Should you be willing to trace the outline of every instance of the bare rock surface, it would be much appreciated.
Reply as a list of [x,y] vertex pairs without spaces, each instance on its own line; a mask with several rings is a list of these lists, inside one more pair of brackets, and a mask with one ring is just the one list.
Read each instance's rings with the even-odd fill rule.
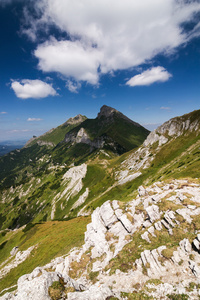
[[[64,191],[58,193],[55,197],[52,203],[52,206],[51,219],[53,219],[55,214],[56,207],[56,203],[63,198],[67,201],[71,196],[75,196],[76,194],[80,192],[83,187],[82,179],[86,176],[87,170],[87,164],[83,164],[79,166],[71,167],[63,176],[63,183],[64,187],[66,184],[66,189],[65,187]],[[79,206],[81,201],[82,203],[87,197],[89,191],[87,190],[77,204]]]
[[[189,290],[188,286],[192,283],[196,285],[200,283],[200,270],[199,266],[200,260],[200,232],[196,232],[191,243],[189,238],[185,237],[194,217],[200,214],[199,200],[200,196],[200,186],[184,180],[174,180],[166,184],[158,182],[149,187],[139,187],[138,196],[127,204],[115,200],[106,202],[100,207],[96,208],[91,217],[91,223],[87,225],[87,230],[85,234],[85,243],[81,248],[73,249],[67,255],[55,259],[45,266],[36,269],[30,274],[22,276],[18,281],[17,292],[9,293],[0,298],[5,300],[12,299],[20,300],[30,296],[26,299],[49,299],[48,290],[53,281],[58,281],[61,275],[66,286],[72,286],[76,291],[68,293],[68,299],[100,299],[104,300],[113,295],[122,300],[120,292],[135,292],[134,286],[139,284],[141,288],[146,284],[150,289],[147,293],[155,299],[167,299],[167,294],[186,294],[191,299],[198,299],[198,289]],[[112,262],[117,258],[129,255],[130,251],[137,252],[137,258],[131,261],[132,266],[125,272],[113,268]],[[69,277],[74,262],[80,263],[83,257],[88,257],[88,263],[74,280]],[[182,225],[182,218],[184,222],[183,237],[178,240],[174,235]],[[95,285],[88,277],[88,271],[96,274],[97,281]],[[194,204],[185,205],[181,199],[186,194]],[[124,249],[137,237],[137,243],[124,254]],[[166,245],[164,238],[159,246],[157,238],[163,234],[167,238]],[[148,283],[149,279],[160,280],[160,284]],[[72,169],[70,174],[72,178],[76,169]],[[171,238],[173,242],[173,247],[169,244]],[[54,272],[46,272],[50,267]],[[81,177],[85,174],[84,169],[83,171]],[[177,209],[177,205],[182,208]]]
[[13,259],[9,263],[4,266],[3,267],[0,272],[0,279],[4,277],[7,274],[13,269],[17,267],[18,265],[22,263],[27,259],[31,252],[35,247],[36,246],[33,246],[24,251],[18,251],[18,247],[13,248],[11,252],[11,257],[13,257]]

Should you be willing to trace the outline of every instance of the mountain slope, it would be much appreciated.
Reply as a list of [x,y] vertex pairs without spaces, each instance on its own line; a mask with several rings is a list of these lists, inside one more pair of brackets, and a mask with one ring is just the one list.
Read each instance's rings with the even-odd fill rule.
[[[61,220],[76,217],[79,212],[82,208],[84,202],[90,203],[96,195],[107,189],[114,182],[113,173],[109,166],[109,160],[135,146],[142,143],[149,132],[138,124],[132,121],[116,110],[106,106],[104,106],[96,119],[89,120],[80,115],[74,118],[69,119],[66,123],[40,137],[36,138],[28,143],[23,149],[15,151],[1,158],[0,159],[1,174],[0,195],[1,202],[0,211],[0,229],[19,227],[30,222],[34,222],[49,221],[55,219]],[[87,136],[80,134],[80,130],[83,133],[87,131]],[[65,133],[65,141],[61,139]],[[55,147],[55,141],[60,141]],[[67,140],[70,135],[71,140]],[[73,174],[74,179],[70,178]],[[75,140],[71,139],[75,136]]]
[[[143,145],[126,157],[122,164],[121,169],[125,168],[130,170],[130,174],[134,174],[134,172],[139,172],[143,170],[151,169],[151,172],[155,172],[159,171],[159,178],[168,178],[170,173],[166,174],[170,168],[172,173],[175,171],[178,177],[183,176],[190,164],[199,164],[198,157],[198,151],[200,135],[200,110],[189,113],[183,116],[174,118],[168,121],[149,134],[148,138],[144,141]],[[195,171],[198,172],[197,167]],[[175,166],[173,171],[173,165]],[[191,174],[193,177],[195,174]]]
[[[114,139],[113,131],[116,118],[122,120],[127,128],[127,118],[111,108],[105,106],[95,120],[86,120],[68,132],[63,142],[52,148],[36,144],[4,157],[8,163],[14,164],[16,168],[11,175],[15,183],[12,187],[7,177],[2,179],[1,192],[0,220],[2,228],[0,239],[0,268],[3,274],[7,266],[16,262],[17,254],[12,257],[8,254],[13,246],[19,246],[19,251],[30,251],[32,268],[28,263],[24,252],[18,255],[25,257],[23,262],[4,277],[0,285],[3,290],[16,282],[18,277],[27,272],[33,273],[20,278],[17,286],[19,299],[32,295],[33,299],[61,299],[61,297],[69,299],[101,299],[198,299],[200,271],[199,267],[200,259],[199,251],[200,247],[199,225],[200,207],[200,155],[200,110],[169,120],[152,132],[139,147],[116,157],[114,151],[118,148],[110,147],[95,147],[94,142],[103,137]],[[73,244],[80,246],[79,234],[80,226],[85,226],[90,220],[90,214],[92,215],[85,233],[85,241],[83,247],[74,249],[70,253],[66,248],[66,256],[57,258],[47,265],[33,270],[37,264],[44,264],[48,261],[42,254],[47,245],[41,241],[54,235],[47,227],[54,228],[63,246],[66,234],[55,229],[60,226],[71,228],[70,243],[74,233],[76,240]],[[53,238],[48,239],[49,247],[55,250],[47,255],[49,261],[60,254],[60,247]],[[120,137],[115,143],[125,148],[125,140]],[[24,228],[13,231],[7,229],[12,229],[32,221]],[[3,299],[15,299],[14,295],[7,295]],[[34,252],[37,247],[41,250],[41,257],[39,251]],[[39,239],[36,228],[40,230]],[[21,176],[26,169],[26,176]],[[40,292],[35,288],[40,285]],[[74,155],[77,148],[77,158]],[[20,172],[20,166],[25,163]],[[63,220],[55,223],[56,219]],[[124,132],[119,130],[120,135]],[[84,154],[83,149],[87,150]]]
[[76,116],[67,120],[65,123],[61,125],[56,128],[54,128],[42,135],[38,137],[34,137],[27,142],[25,146],[25,147],[34,145],[36,143],[40,145],[47,145],[52,147],[57,145],[57,144],[63,140],[67,132],[68,132],[81,123],[88,118],[87,117],[80,115],[80,114]]
[[[12,288],[17,290],[17,298],[12,294],[5,295],[1,300],[16,299],[55,299],[87,300],[128,299],[198,299],[200,270],[199,266],[200,256],[199,252],[200,238],[198,233],[199,225],[200,206],[199,202],[200,190],[199,182],[183,180],[172,180],[167,183],[158,182],[146,188],[141,186],[133,200],[126,204],[116,200],[106,202],[92,213],[92,221],[87,226],[84,245],[80,248],[76,248],[62,256],[54,259],[46,265],[38,267],[31,273],[21,277],[17,284]],[[49,247],[54,246],[55,233],[60,234],[56,224],[52,224],[50,229],[44,229],[44,225],[36,225],[32,228],[23,229],[25,242],[26,247],[35,245],[44,230],[44,238],[46,233],[50,233],[54,225],[56,233],[52,232],[53,239],[49,241]],[[17,280],[8,273],[0,285],[4,289],[7,281],[15,285]],[[4,248],[12,247],[8,232],[4,238]],[[84,219],[77,221],[73,231],[77,240],[77,232]],[[39,252],[32,253],[31,262],[39,258]],[[28,261],[20,263],[29,270]],[[40,251],[44,251],[45,243],[40,246]],[[14,236],[20,236],[20,229]],[[16,270],[23,272],[19,265]],[[67,248],[71,241],[66,241]],[[66,230],[70,230],[66,222]],[[38,234],[34,229],[40,229]],[[28,235],[29,243],[25,241]],[[14,258],[8,256],[11,262]],[[74,241],[77,245],[80,241]],[[21,251],[24,247],[16,250]],[[60,248],[57,246],[59,255]],[[23,254],[18,252],[19,257]]]

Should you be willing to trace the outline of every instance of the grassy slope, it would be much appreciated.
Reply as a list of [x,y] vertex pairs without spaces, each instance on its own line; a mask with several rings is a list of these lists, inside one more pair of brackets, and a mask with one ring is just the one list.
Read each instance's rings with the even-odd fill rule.
[[[68,165],[72,163],[79,164],[85,162],[88,164],[88,171],[86,177],[83,181],[84,187],[75,197],[70,198],[66,205],[65,198],[61,199],[57,205],[55,218],[60,220],[66,216],[71,218],[75,217],[80,209],[86,204],[89,212],[101,205],[107,200],[117,199],[123,201],[127,201],[132,199],[135,190],[142,184],[150,184],[156,181],[171,178],[191,177],[193,178],[200,177],[200,162],[199,155],[200,137],[194,132],[185,132],[184,135],[170,140],[166,145],[162,146],[151,165],[148,169],[142,171],[142,175],[132,181],[120,186],[115,186],[114,173],[119,167],[121,162],[128,157],[129,152],[104,164],[106,156],[101,161],[99,158],[101,154],[97,151],[90,153],[90,148],[88,145],[78,144],[68,148],[66,144],[62,144],[55,148],[51,155],[50,162],[61,164],[65,163]],[[4,221],[4,228],[8,227],[13,228],[17,225],[23,225],[30,221],[38,222],[50,219],[52,201],[56,194],[63,191],[62,182],[62,176],[67,171],[67,167],[60,170],[49,170],[48,156],[50,150],[45,147],[40,147],[35,145],[18,153],[16,160],[14,156],[10,156],[10,167],[14,164],[15,168],[8,177],[3,184],[12,185],[12,179],[15,186],[21,184],[30,185],[30,180],[34,177],[36,178],[32,185],[37,185],[37,191],[33,187],[29,194],[18,201],[16,197],[18,196],[19,192],[13,195],[12,201],[1,204],[0,213],[0,226]],[[71,210],[73,205],[84,192],[88,186],[90,192],[85,204],[75,209]],[[199,120],[199,112],[190,113],[192,120]],[[35,159],[45,154],[47,157],[47,161],[39,162]],[[86,120],[84,123],[88,124],[97,120]],[[42,209],[38,206],[37,201],[44,204]],[[41,179],[41,183],[38,186],[36,179]],[[182,120],[188,118],[188,115],[179,118]],[[90,126],[88,125],[92,131],[96,126]],[[110,132],[112,126],[106,129]],[[24,165],[24,169],[20,170],[22,164]],[[6,193],[6,200],[10,195]],[[60,207],[63,202],[63,211]],[[154,145],[152,145],[152,151],[154,151]],[[12,208],[13,200],[15,205]],[[100,126],[98,132],[100,135]],[[4,219],[7,214],[7,220]],[[28,203],[24,204],[27,199]],[[7,156],[4,160],[8,160]],[[123,125],[121,130],[123,131]],[[9,163],[7,168],[9,169]]]
[[[34,145],[37,141],[41,141],[53,143],[55,146],[59,143],[64,140],[66,133],[67,133],[71,130],[79,125],[81,123],[71,124],[67,124],[67,122],[57,127],[51,131],[41,136],[40,136],[32,141],[29,146],[30,146]],[[87,119],[86,117],[83,118]]]
[[[172,138],[169,142],[161,147],[159,151],[156,155],[151,165],[148,169],[142,170],[142,174],[131,182],[128,182],[123,185],[115,186],[111,189],[105,194],[101,196],[95,201],[94,200],[92,204],[94,208],[103,204],[108,199],[112,200],[117,199],[121,201],[128,201],[132,199],[135,192],[139,186],[143,184],[148,185],[159,180],[163,180],[177,178],[200,178],[200,136],[197,132],[193,131],[185,131],[184,134],[176,138]],[[110,163],[110,167],[114,170],[118,170],[120,163],[126,159],[134,150],[126,153],[119,157],[114,159]],[[189,118],[193,121],[197,121],[200,122],[200,110],[187,114],[177,119],[181,122]],[[154,145],[152,145],[152,151],[154,151]]]
[[37,245],[37,246],[32,252],[29,258],[24,262],[14,269],[3,278],[0,282],[0,291],[7,287],[11,286],[16,284],[18,278],[24,274],[29,273],[37,266],[42,266],[48,263],[52,259],[58,256],[63,255],[67,253],[74,247],[79,247],[83,244],[84,240],[84,233],[86,230],[86,226],[90,221],[90,217],[81,217],[73,220],[60,222],[56,221],[52,222],[48,222],[41,224],[35,224],[35,226],[26,231],[26,227],[25,230],[18,229],[16,232],[10,232],[5,235],[1,233],[0,236],[0,264],[8,258],[11,251],[13,247],[18,246],[20,251],[23,251],[29,248],[30,246]]
[[132,149],[142,144],[142,143],[150,132],[142,126],[137,126],[133,123],[121,117],[119,113],[115,113],[112,119],[107,119],[103,117],[94,119],[88,119],[72,130],[75,134],[79,131],[82,126],[89,135],[92,140],[102,136],[106,136],[112,138],[116,142],[123,148],[124,148],[124,152]]
[[[120,186],[114,186],[113,172],[117,169],[119,165],[128,155],[128,153],[109,162],[111,163],[104,166],[97,161],[93,162],[91,161],[88,167],[88,171],[86,177],[83,181],[84,185],[84,191],[87,186],[91,191],[87,200],[88,208],[92,210],[106,201],[117,199],[125,202],[134,198],[136,189],[142,184],[150,184],[158,180],[164,180],[172,178],[178,178],[191,177],[193,178],[200,177],[200,137],[193,133],[187,134],[185,131],[185,135],[171,140],[168,144],[164,145],[156,156],[150,168],[143,171],[141,176],[132,181]],[[68,237],[70,230],[62,233],[62,224],[68,224],[72,228],[76,222],[76,219],[66,222],[48,222],[44,224],[37,225],[25,234],[23,233],[17,233],[12,242],[7,242],[4,246],[5,238],[9,238],[10,233],[0,239],[0,244],[0,261],[6,258],[13,246],[20,245],[17,243],[22,242],[20,251],[27,248],[31,245],[40,240],[40,234],[45,236],[44,243],[48,246],[48,238],[54,237],[54,231],[53,227],[57,228],[57,225],[51,224],[60,224],[59,231],[55,232],[55,237],[61,239],[57,246],[54,242],[53,252],[49,256],[59,255],[63,254],[61,247],[69,240],[69,249],[75,241]],[[11,273],[16,277],[23,273],[24,269],[28,270],[32,268],[27,261],[21,266]],[[50,257],[46,259],[45,252],[41,251],[41,255],[36,256],[36,262],[34,266],[43,264],[49,261]],[[124,256],[117,258],[111,265],[114,271],[120,265],[126,263]],[[62,214],[69,212],[71,207],[83,191],[73,199],[69,199],[69,207]],[[133,248],[137,239],[133,239],[135,240],[127,246],[127,254]],[[12,279],[8,277],[3,283],[2,287],[6,287],[6,280],[12,285],[13,283]],[[192,113],[190,118],[197,119],[200,114],[195,112],[195,117]],[[59,176],[55,176],[52,180],[51,184],[55,183],[55,178],[59,182]],[[72,218],[76,215],[77,209],[70,213]],[[159,238],[161,242],[166,239],[165,234]],[[46,189],[50,191],[50,185],[45,188],[41,188],[41,191]],[[81,219],[83,222],[87,223],[88,219]],[[173,243],[177,241],[170,240],[169,243]],[[154,241],[153,246],[157,246],[156,241]],[[102,194],[105,190],[109,191],[103,195]],[[59,209],[55,214],[60,215]],[[42,193],[45,198],[48,194]],[[142,242],[146,248],[145,241]],[[68,251],[66,247],[63,251]],[[34,197],[38,198],[37,193]],[[126,255],[126,246],[124,252]],[[34,232],[35,228],[39,229]],[[65,242],[66,235],[68,238]],[[141,253],[137,253],[137,257]],[[52,176],[50,173],[48,176]],[[47,229],[47,234],[45,233]]]

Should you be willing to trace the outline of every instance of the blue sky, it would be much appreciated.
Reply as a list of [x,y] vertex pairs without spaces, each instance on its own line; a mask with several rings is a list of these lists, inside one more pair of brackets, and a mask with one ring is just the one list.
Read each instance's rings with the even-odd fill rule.
[[165,121],[171,118],[200,108],[200,2],[193,0],[142,0],[84,0],[0,0],[0,141],[26,139],[30,138],[34,135],[39,135],[54,127],[64,123],[67,119],[80,113],[94,119],[104,103],[115,108],[123,113],[133,120],[152,130]]

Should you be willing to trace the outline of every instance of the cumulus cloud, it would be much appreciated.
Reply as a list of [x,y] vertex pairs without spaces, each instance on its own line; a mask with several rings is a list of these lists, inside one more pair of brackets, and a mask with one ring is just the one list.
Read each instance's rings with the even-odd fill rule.
[[1,112],[0,113],[1,115],[6,114],[8,113],[4,111],[3,111]]
[[35,99],[44,98],[50,96],[54,96],[57,94],[55,90],[52,86],[51,84],[47,84],[47,83],[40,80],[31,80],[25,79],[20,81],[13,81],[12,80],[11,87],[14,91],[17,97],[22,99],[35,98]]
[[40,16],[36,21],[31,20],[32,27],[28,28],[27,33],[32,38],[37,36],[37,28],[46,28],[53,24],[63,32],[67,33],[68,39],[59,40],[55,38],[49,38],[45,43],[38,45],[35,51],[35,55],[39,61],[39,68],[45,72],[57,72],[67,77],[72,78],[77,81],[85,81],[91,84],[97,84],[101,75],[106,73],[138,66],[152,59],[159,53],[171,54],[177,47],[189,41],[194,35],[196,36],[200,31],[199,21],[196,22],[195,30],[185,32],[181,25],[194,19],[194,15],[200,11],[200,5],[199,1],[173,0],[144,0],[139,2],[136,0],[99,0],[77,0],[73,1],[69,0],[37,0],[35,3],[36,10]]
[[92,84],[97,84],[98,80],[98,75],[97,70],[99,65],[101,61],[101,52],[96,48],[89,46],[85,46],[79,41],[58,41],[52,38],[52,40],[38,46],[37,50],[35,51],[35,55],[39,60],[39,67],[42,71],[49,72],[58,72],[67,77],[72,77],[79,81],[86,81]]
[[156,82],[164,82],[168,80],[172,75],[164,68],[160,66],[156,67],[154,67],[145,71],[140,74],[136,75],[126,82],[126,85],[128,85],[132,87],[137,86],[147,86],[152,84]]
[[29,122],[38,121],[42,121],[44,119],[38,118],[28,118],[27,121]]

